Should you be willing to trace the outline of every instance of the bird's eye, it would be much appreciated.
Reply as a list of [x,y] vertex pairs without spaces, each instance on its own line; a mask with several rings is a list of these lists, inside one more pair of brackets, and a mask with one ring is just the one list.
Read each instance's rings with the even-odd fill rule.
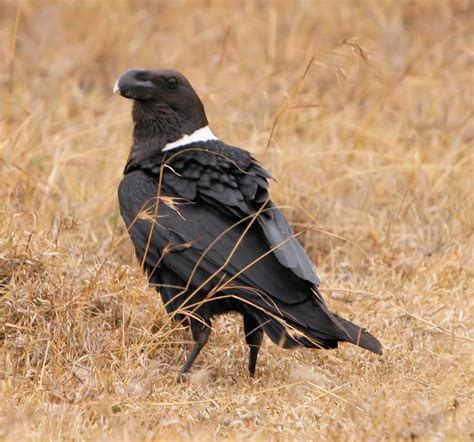
[[167,79],[167,82],[168,88],[173,89],[175,89],[177,86],[178,82],[176,78],[175,77],[171,77]]

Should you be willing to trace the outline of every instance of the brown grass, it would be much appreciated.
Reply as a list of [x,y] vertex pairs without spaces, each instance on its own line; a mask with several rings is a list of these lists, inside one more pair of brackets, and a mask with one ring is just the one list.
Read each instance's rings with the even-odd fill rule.
[[[215,438],[367,440],[472,440],[473,244],[473,7],[471,1],[308,1],[304,2],[144,1],[0,1],[0,293],[0,440],[160,440],[164,438]],[[224,140],[250,149],[278,179],[271,192],[298,231],[309,230],[300,237],[318,268],[324,294],[331,308],[367,327],[384,342],[385,354],[381,359],[347,344],[336,351],[283,350],[265,341],[255,381],[247,377],[242,326],[237,317],[220,317],[188,384],[175,385],[175,377],[189,347],[190,336],[183,331],[172,332],[160,300],[140,272],[118,212],[116,190],[131,141],[130,103],[111,94],[116,75],[133,66],[178,68],[190,78],[204,101],[213,130]]]

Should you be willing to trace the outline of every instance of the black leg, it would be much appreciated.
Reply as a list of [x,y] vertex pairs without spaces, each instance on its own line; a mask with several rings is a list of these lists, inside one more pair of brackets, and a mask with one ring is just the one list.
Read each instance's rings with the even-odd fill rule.
[[244,316],[244,327],[246,343],[248,344],[249,348],[249,360],[248,369],[251,377],[255,376],[255,372],[258,354],[263,338],[263,331],[258,322],[251,316]]
[[203,322],[193,319],[191,319],[191,327],[193,339],[195,343],[186,361],[182,367],[180,372],[177,378],[178,383],[183,381],[186,373],[190,370],[196,358],[200,352],[207,342],[211,331],[211,326],[210,322],[203,323]]

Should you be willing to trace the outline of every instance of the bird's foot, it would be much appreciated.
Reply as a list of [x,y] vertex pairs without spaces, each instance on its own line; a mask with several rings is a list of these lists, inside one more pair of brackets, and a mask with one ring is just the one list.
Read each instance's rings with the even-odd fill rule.
[[187,382],[188,378],[188,373],[182,372],[180,372],[177,377],[176,379],[176,383],[178,384],[182,384],[186,382]]

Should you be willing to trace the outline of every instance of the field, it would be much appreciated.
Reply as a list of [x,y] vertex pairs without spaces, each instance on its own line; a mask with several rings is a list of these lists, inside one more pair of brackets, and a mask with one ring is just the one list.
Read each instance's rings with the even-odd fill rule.
[[[218,438],[267,440],[473,440],[473,281],[474,5],[469,1],[242,1],[84,1],[0,0],[0,425],[0,440],[209,440]],[[168,321],[160,299],[141,273],[119,213],[116,191],[129,150],[131,138],[130,102],[111,93],[115,80],[126,68],[135,67],[174,67],[187,75],[203,100],[214,133],[227,142],[250,150],[273,173],[272,196],[285,212],[319,271],[322,292],[332,309],[366,327],[383,342],[385,353],[381,358],[347,344],[334,351],[282,350],[265,339],[255,380],[246,371],[247,352],[240,317],[219,317],[209,343],[196,363],[188,383],[177,385],[174,380],[189,348],[191,336]]]

